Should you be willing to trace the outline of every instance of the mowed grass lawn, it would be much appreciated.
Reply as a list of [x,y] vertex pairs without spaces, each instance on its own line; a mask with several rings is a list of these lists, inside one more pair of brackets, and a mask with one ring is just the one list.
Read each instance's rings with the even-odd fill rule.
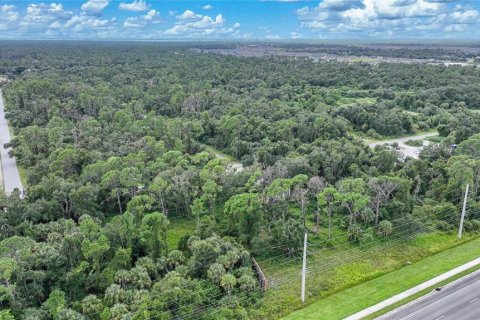
[[419,284],[476,258],[480,257],[480,238],[468,242],[427,257],[415,263],[355,286],[336,293],[311,304],[285,317],[284,320],[309,319],[316,319],[329,320],[342,319],[350,315],[393,296]]

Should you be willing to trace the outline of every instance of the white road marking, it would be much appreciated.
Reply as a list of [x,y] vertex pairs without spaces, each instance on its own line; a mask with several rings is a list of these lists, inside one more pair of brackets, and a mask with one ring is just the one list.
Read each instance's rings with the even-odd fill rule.
[[439,317],[434,320],[439,320],[445,317],[445,315],[443,315]]
[[424,308],[419,309],[412,313],[400,319],[401,320],[403,320],[408,319],[425,310],[430,308],[435,305],[436,305],[441,302],[464,291],[469,288],[480,283],[480,279],[458,290],[453,292],[446,296],[438,300],[436,300],[430,304],[423,307]]
[[479,298],[478,297],[474,299],[468,302],[471,303],[477,301]]

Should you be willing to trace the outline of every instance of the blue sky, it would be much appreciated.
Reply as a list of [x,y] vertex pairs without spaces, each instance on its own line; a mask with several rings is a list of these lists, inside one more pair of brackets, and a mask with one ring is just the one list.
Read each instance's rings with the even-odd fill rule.
[[58,0],[54,1],[22,0],[0,0],[0,39],[127,39],[144,40],[167,39],[177,40],[184,39],[336,39],[451,39],[480,40],[480,0],[330,0],[306,1],[284,0],[203,1],[118,0]]

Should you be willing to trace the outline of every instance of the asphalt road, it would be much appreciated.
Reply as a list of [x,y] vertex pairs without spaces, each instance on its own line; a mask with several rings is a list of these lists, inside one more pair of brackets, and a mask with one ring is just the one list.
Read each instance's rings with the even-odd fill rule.
[[0,152],[2,171],[4,189],[6,194],[9,194],[16,188],[23,191],[23,187],[21,182],[20,177],[15,158],[9,156],[9,152],[10,148],[6,149],[4,148],[4,144],[10,142],[11,138],[9,130],[7,121],[5,115],[3,97],[2,91],[0,89]]
[[433,291],[427,295],[420,298],[381,317],[376,320],[471,320],[475,320],[480,319],[480,272],[477,271],[454,282],[446,286],[439,291]]

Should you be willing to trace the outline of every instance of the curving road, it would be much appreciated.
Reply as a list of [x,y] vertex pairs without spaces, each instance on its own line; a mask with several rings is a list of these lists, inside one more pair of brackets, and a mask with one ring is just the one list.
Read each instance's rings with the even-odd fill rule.
[[23,187],[21,182],[20,177],[15,158],[9,155],[10,148],[4,148],[4,144],[10,142],[11,138],[9,130],[7,121],[5,117],[5,112],[4,108],[3,95],[0,89],[0,152],[2,173],[4,190],[8,196],[15,188],[23,192]]
[[397,143],[399,147],[397,150],[400,153],[405,157],[419,158],[419,154],[423,147],[416,147],[410,146],[404,143],[410,140],[423,140],[426,138],[436,136],[438,135],[438,132],[434,132],[430,133],[422,134],[417,135],[394,139],[389,140],[385,140],[369,143],[369,147],[373,148],[378,145],[381,145]]
[[242,163],[238,161],[230,160],[227,155],[224,154],[220,152],[212,147],[210,150],[214,153],[217,158],[222,159],[229,159],[229,163],[227,164],[226,171],[229,173],[239,173],[245,170],[245,169]]

